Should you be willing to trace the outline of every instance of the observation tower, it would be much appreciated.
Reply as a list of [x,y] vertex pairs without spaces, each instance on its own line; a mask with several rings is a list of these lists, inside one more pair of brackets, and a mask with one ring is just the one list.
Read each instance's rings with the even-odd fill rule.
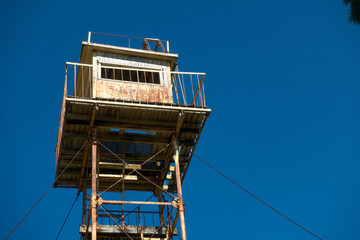
[[[76,188],[82,195],[82,221],[79,229],[82,239],[117,240],[127,239],[142,240],[156,239],[167,240],[181,233],[182,239],[186,240],[184,202],[181,186],[183,182],[202,131],[211,110],[206,107],[204,81],[206,73],[186,72],[179,72],[177,65],[178,54],[170,53],[168,41],[150,38],[138,38],[89,32],[88,41],[82,42],[79,63],[67,62],[65,69],[65,80],[56,147],[55,188]],[[176,228],[179,219],[181,229]],[[104,39],[100,41],[93,40],[97,38]],[[110,39],[111,43],[104,44]]]

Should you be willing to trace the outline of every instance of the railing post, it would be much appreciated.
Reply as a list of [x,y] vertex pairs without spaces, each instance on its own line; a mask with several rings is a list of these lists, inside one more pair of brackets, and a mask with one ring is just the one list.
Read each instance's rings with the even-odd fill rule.
[[[194,105],[197,95],[200,93],[200,95],[201,95],[201,92],[200,92],[201,88],[202,85],[205,77],[205,74],[204,74],[200,82],[199,81],[198,74],[197,77],[198,83],[198,87],[192,102],[191,105]],[[199,98],[202,105],[202,101],[201,96],[199,96]]]
[[88,43],[90,43],[91,39],[91,31],[89,31],[88,34]]
[[65,71],[65,75],[64,90],[64,95],[66,98],[67,94],[67,65],[66,63]]
[[74,92],[73,94],[75,98],[77,94],[76,93],[76,76],[77,78],[76,73],[77,75],[76,71],[76,67],[78,66],[75,65],[73,66],[74,70],[74,91],[73,89]]

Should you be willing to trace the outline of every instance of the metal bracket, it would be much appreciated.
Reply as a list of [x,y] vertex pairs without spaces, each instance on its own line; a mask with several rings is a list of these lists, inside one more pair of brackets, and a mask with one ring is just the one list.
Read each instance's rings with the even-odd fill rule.
[[97,204],[100,205],[102,205],[104,201],[98,194]]
[[179,209],[180,205],[181,204],[186,205],[179,199],[181,198],[175,198],[172,202],[172,206],[176,208],[177,209]]
[[91,206],[94,208],[98,207],[97,206],[97,196],[96,195],[92,195],[91,198]]

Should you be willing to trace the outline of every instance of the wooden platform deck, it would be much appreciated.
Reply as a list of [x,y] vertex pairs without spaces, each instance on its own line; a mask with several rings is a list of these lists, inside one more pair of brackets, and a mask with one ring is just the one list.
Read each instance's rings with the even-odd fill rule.
[[[143,104],[139,102],[119,102],[97,99],[82,99],[70,97],[64,97],[61,113],[56,150],[56,178],[69,163],[85,142],[90,137],[90,133],[93,128],[97,129],[97,140],[106,147],[100,146],[99,167],[99,191],[104,190],[122,176],[123,163],[113,153],[126,161],[131,166],[125,165],[125,175],[134,168],[149,179],[166,187],[169,192],[176,192],[176,184],[172,173],[174,169],[171,165],[171,154],[173,147],[170,143],[175,135],[179,137],[181,145],[186,146],[181,148],[180,155],[181,174],[184,177],[202,130],[211,110],[206,108],[200,108],[170,104]],[[55,187],[72,188],[78,188],[81,178],[85,179],[87,189],[91,187],[90,181],[91,165],[89,159],[88,148],[84,146],[84,150],[79,153],[73,162],[55,184]],[[154,192],[155,186],[135,172],[125,178],[125,190],[148,191]],[[111,192],[120,192],[122,188],[120,184],[111,188]],[[164,148],[166,148],[150,161],[142,166],[140,165],[144,162]],[[106,148],[112,151],[110,153]]]
[[[100,240],[129,240],[128,236],[123,232],[119,226],[109,225],[99,225],[99,229],[97,231],[98,234],[97,239]],[[148,239],[152,237],[151,239],[156,240],[165,240],[167,231],[166,227],[143,227],[142,231],[144,236],[144,239]],[[128,226],[130,225],[124,227],[127,234],[131,236],[135,240],[141,240],[139,226]],[[85,235],[87,227],[86,225],[80,225],[79,230],[80,234]],[[178,230],[176,227],[173,232],[173,236],[178,235]],[[88,233],[91,237],[91,226],[88,226]]]

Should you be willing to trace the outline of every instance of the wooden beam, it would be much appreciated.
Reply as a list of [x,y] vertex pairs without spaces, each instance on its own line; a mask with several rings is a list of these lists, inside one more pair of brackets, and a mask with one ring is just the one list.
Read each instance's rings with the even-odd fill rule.
[[[95,120],[102,122],[115,122],[121,124],[127,124],[154,125],[158,125],[170,127],[176,127],[176,126],[178,122],[176,121],[166,121],[154,120],[148,119],[150,120],[142,119],[131,119],[121,118],[117,119],[113,117],[110,117],[97,115]],[[84,123],[89,123],[89,115],[87,114],[67,113],[67,119],[70,120],[81,120],[86,122]],[[183,127],[187,128],[196,129],[200,129],[201,125],[193,122],[183,122]]]
[[[104,134],[99,134],[97,138],[97,140],[101,141],[118,142],[127,142],[138,143],[155,144],[164,145],[169,143],[171,141],[167,138],[163,138],[150,136],[146,136],[131,134],[122,135]],[[65,134],[65,138],[70,138],[87,139],[87,134],[81,133],[70,132],[66,132]]]
[[[142,162],[147,160],[154,155],[150,154],[133,154],[127,153],[126,156],[127,160],[132,161]],[[63,155],[61,161],[67,160],[71,160],[74,156],[76,154],[76,150],[64,149],[63,151]],[[101,152],[101,159],[108,160],[119,160],[112,153],[106,152]],[[158,155],[148,162],[154,162],[163,161],[167,158],[166,154],[162,154],[164,155]],[[186,162],[189,160],[188,156],[184,156],[180,155],[179,158],[180,162]],[[83,154],[79,153],[77,159],[76,157],[75,162],[79,161],[79,159],[82,159]],[[118,157],[122,157],[122,153],[115,153]]]
[[[161,167],[155,166],[141,166],[141,164],[127,164],[129,165],[125,165],[125,170],[131,170],[135,169],[141,172],[159,172],[161,171]],[[99,162],[99,168],[102,170],[122,170],[124,165],[121,163],[117,163]],[[68,173],[73,169],[77,176],[80,172],[79,170],[81,167],[81,162],[79,161],[75,162],[75,161],[67,168],[69,169],[65,172]],[[65,168],[70,161],[71,160],[62,160],[60,166],[60,170]],[[91,163],[90,163],[86,165],[87,167],[91,168]]]
[[[163,162],[163,167],[162,171],[160,175],[160,179],[162,185],[165,180],[165,177],[169,169],[170,163],[170,155],[172,151],[172,147],[169,147],[169,149],[167,157],[165,160],[164,164]],[[179,115],[176,127],[176,131],[174,135],[173,134],[173,138],[174,140],[177,136],[178,138],[179,132],[180,130],[185,117],[185,116],[182,110],[180,113],[179,111]]]
[[[85,167],[88,155],[88,153],[90,146],[90,141],[89,141],[86,146],[84,151],[82,163],[81,168],[81,170],[79,182],[79,192],[82,187],[82,182],[84,181],[84,177]],[[87,138],[89,139],[91,135],[91,133],[93,126],[95,118],[97,107],[97,106],[98,105],[94,104],[92,112],[90,119],[90,121],[89,125]]]

